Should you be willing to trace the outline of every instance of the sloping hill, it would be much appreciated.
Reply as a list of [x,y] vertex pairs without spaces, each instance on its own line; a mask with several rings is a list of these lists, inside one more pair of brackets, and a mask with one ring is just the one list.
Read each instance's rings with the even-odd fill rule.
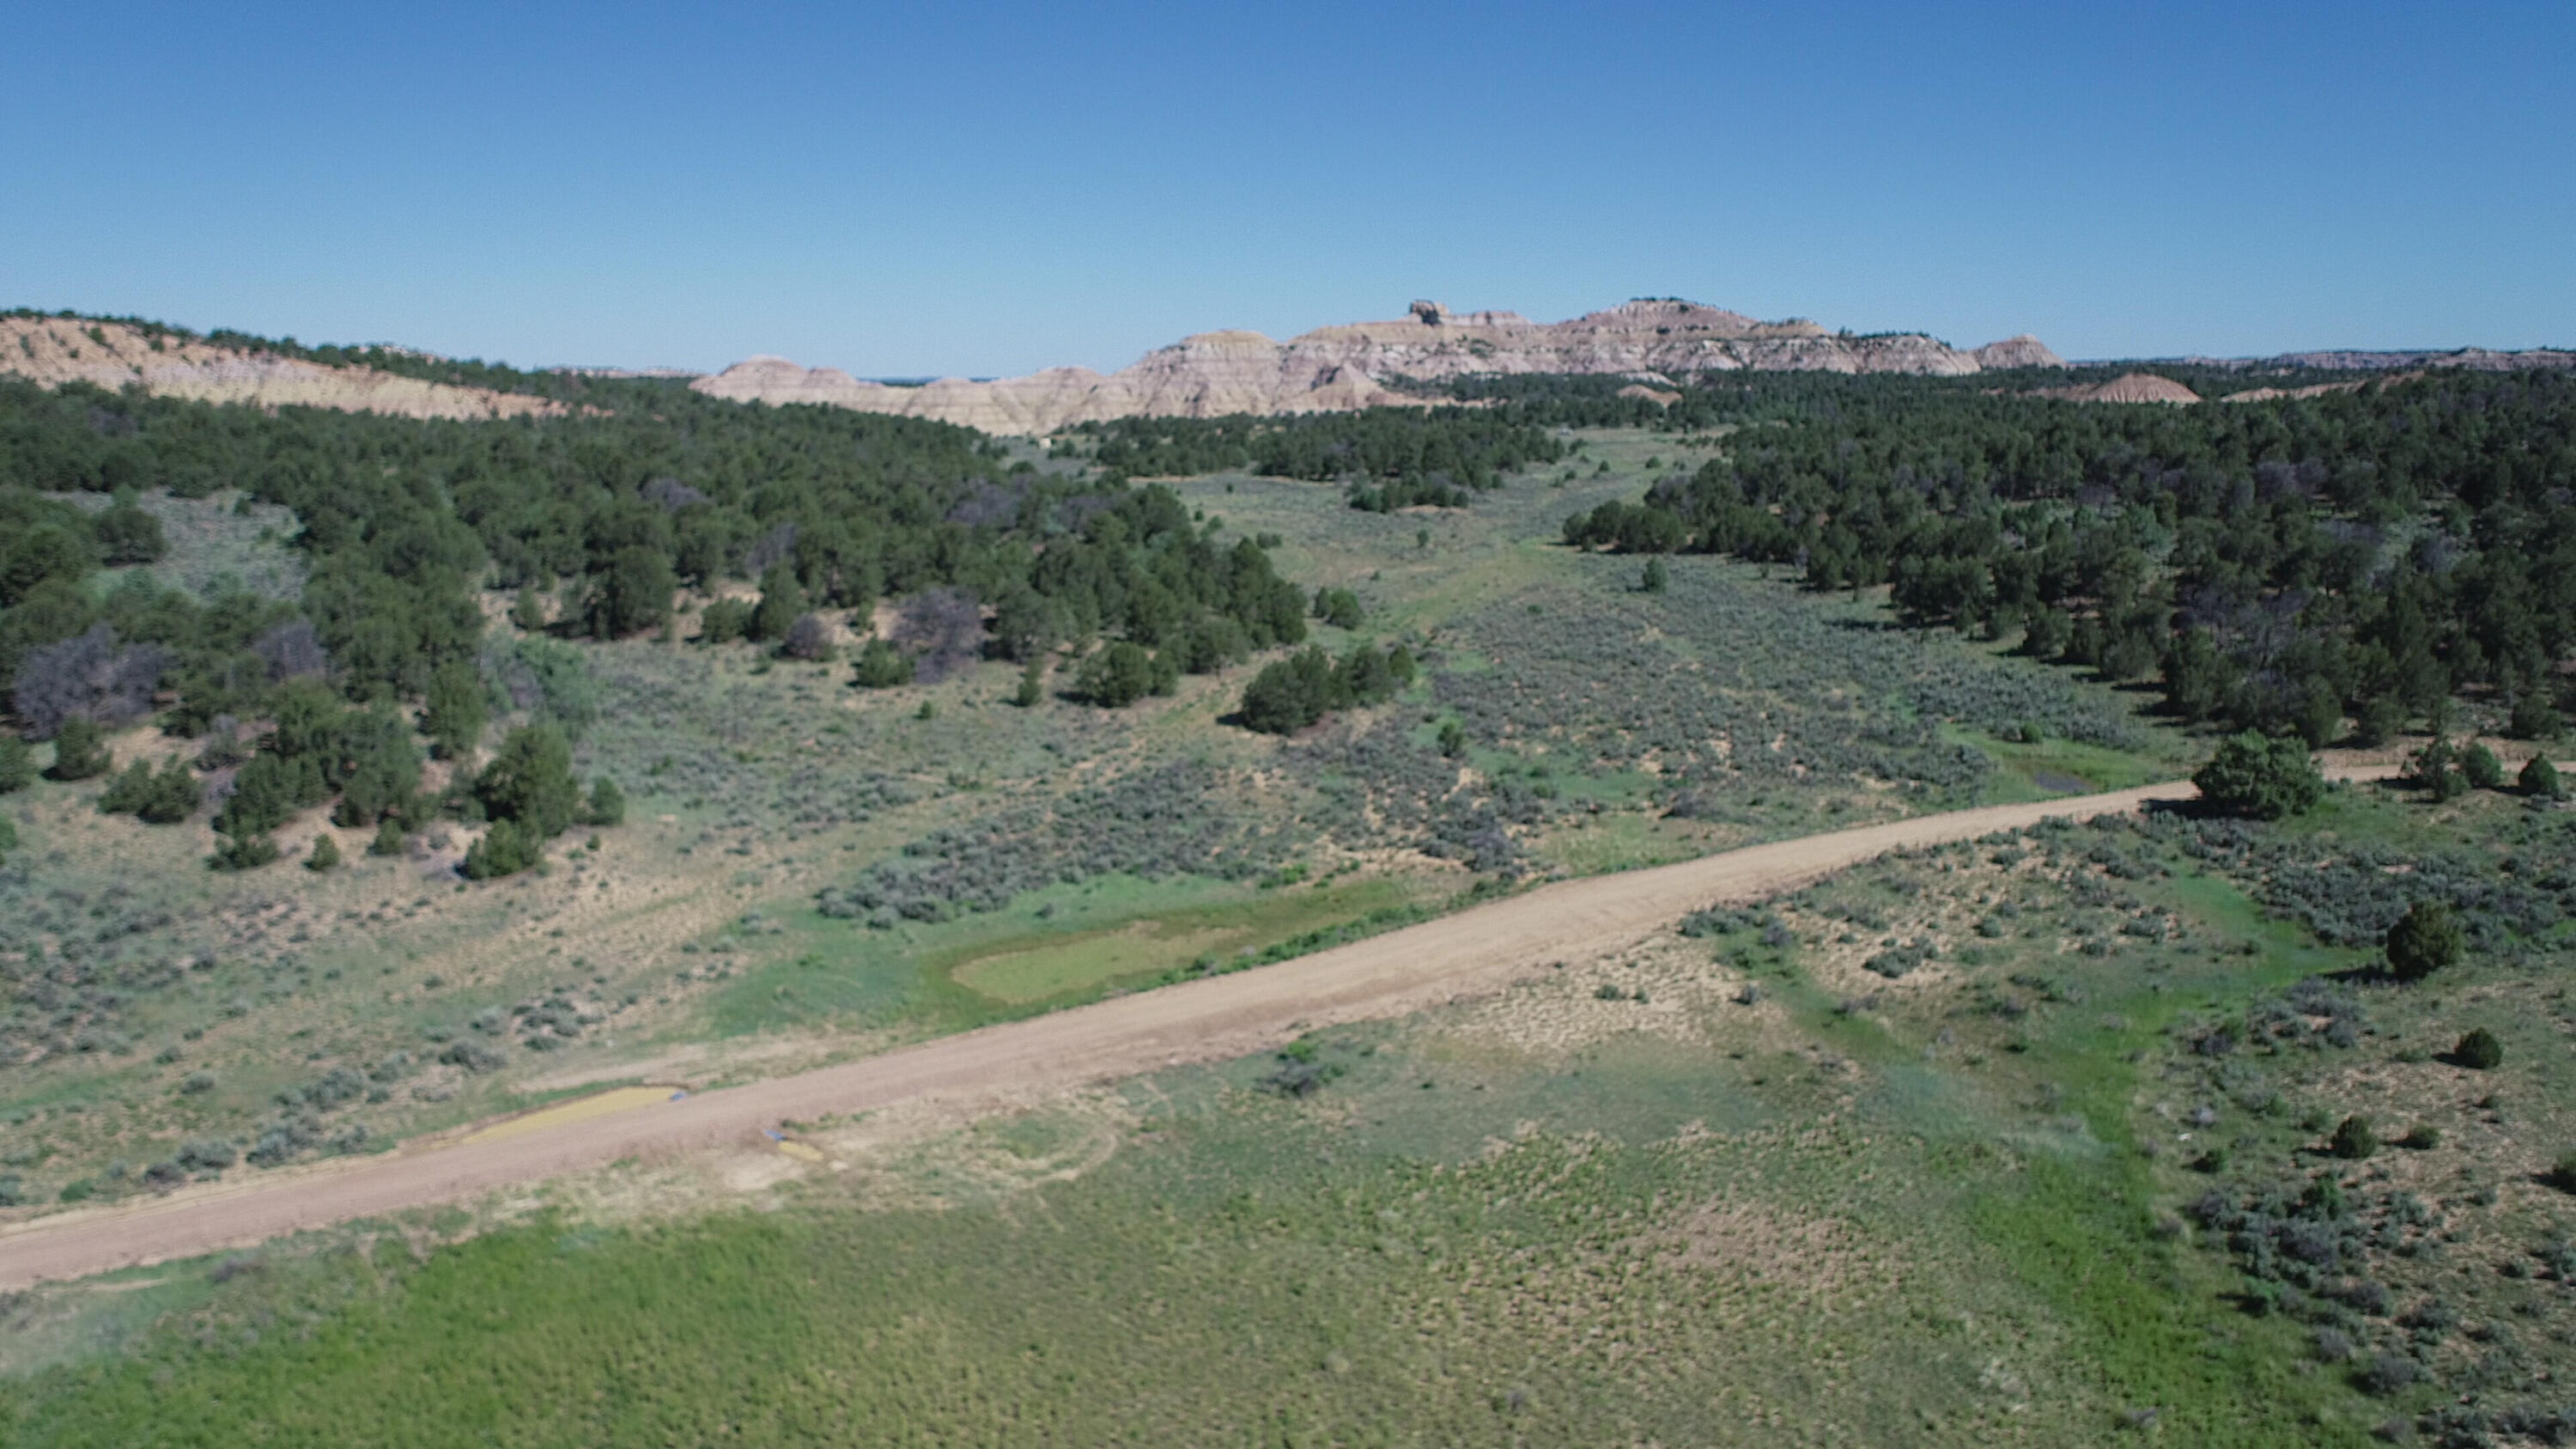
[[304,406],[422,418],[471,419],[561,413],[564,405],[546,399],[429,381],[359,366],[335,367],[275,353],[218,345],[192,336],[113,321],[20,314],[0,317],[0,374],[25,377],[51,388],[77,380],[113,390],[137,384],[156,394],[219,403],[250,403],[267,407]]

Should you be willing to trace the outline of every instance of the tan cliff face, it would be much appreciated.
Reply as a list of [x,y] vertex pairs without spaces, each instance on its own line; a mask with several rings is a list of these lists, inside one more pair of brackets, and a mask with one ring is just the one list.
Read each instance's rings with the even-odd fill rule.
[[1726,310],[1670,299],[1650,298],[1558,323],[1536,323],[1511,312],[1453,313],[1433,302],[1415,302],[1403,320],[1325,326],[1281,343],[1249,330],[1200,334],[1155,351],[1114,375],[1067,367],[988,383],[947,378],[918,388],[864,382],[836,369],[805,369],[780,357],[755,357],[691,385],[711,395],[745,401],[819,403],[954,422],[1000,433],[1042,434],[1070,424],[1128,416],[1199,417],[1345,410],[1417,400],[1398,390],[1405,381],[1439,382],[1465,375],[1547,373],[1680,375],[1752,369],[1967,375],[1994,368],[2065,365],[2048,347],[2028,335],[1961,352],[1920,333],[1861,336],[1831,332],[1807,320],[1763,322]]
[[471,420],[562,413],[562,405],[545,399],[426,381],[358,366],[332,367],[299,359],[220,346],[110,321],[34,316],[0,317],[0,375],[22,376],[49,388],[78,380],[116,391],[137,383],[154,394],[219,403],[316,407],[410,417]]

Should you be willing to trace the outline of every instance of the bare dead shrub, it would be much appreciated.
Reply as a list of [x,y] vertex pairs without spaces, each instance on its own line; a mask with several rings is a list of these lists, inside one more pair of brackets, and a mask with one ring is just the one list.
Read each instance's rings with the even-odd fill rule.
[[932,684],[971,665],[981,657],[985,631],[981,607],[973,595],[960,588],[946,587],[924,590],[904,600],[891,633],[892,643],[917,656],[915,680]]
[[32,650],[26,655],[14,682],[14,704],[34,740],[50,739],[72,718],[84,718],[108,726],[124,724],[149,712],[153,693],[170,659],[166,649],[151,643],[118,648],[113,628],[103,622],[78,636]]
[[325,675],[329,668],[329,658],[311,623],[302,617],[273,626],[258,637],[252,648],[265,665],[271,682],[282,682],[289,679]]

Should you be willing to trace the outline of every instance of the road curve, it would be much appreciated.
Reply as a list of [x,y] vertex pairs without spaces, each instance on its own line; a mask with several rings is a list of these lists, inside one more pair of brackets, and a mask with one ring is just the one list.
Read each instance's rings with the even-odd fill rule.
[[1760,898],[1896,850],[1966,839],[2055,817],[2086,818],[2197,795],[2187,781],[2115,792],[1955,811],[1743,848],[1673,865],[1560,882],[1331,950],[1233,974],[1192,981],[922,1043],[856,1061],[511,1136],[431,1144],[185,1189],[147,1201],[56,1214],[0,1228],[0,1290],[221,1250],[335,1223],[442,1203],[617,1161],[757,1143],[765,1127],[927,1098],[974,1104],[1257,1051],[1317,1026],[1395,1016],[1502,985],[1546,964],[1613,951],[1711,903]]

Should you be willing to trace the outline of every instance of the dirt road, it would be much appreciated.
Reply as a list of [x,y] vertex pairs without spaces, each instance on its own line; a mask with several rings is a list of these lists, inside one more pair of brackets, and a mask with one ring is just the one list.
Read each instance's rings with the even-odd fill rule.
[[751,1144],[773,1125],[930,1097],[967,1105],[1258,1051],[1316,1026],[1393,1016],[1498,987],[1554,961],[1590,958],[1632,943],[1713,902],[1755,899],[1898,849],[1958,840],[2058,817],[2089,817],[2195,795],[2188,782],[2041,802],[1976,808],[1752,847],[1668,866],[1558,883],[1402,930],[1279,964],[1122,997],[912,1046],[849,1063],[555,1126],[239,1178],[137,1203],[54,1215],[0,1229],[0,1290],[214,1251],[344,1221],[440,1203],[623,1160]]

